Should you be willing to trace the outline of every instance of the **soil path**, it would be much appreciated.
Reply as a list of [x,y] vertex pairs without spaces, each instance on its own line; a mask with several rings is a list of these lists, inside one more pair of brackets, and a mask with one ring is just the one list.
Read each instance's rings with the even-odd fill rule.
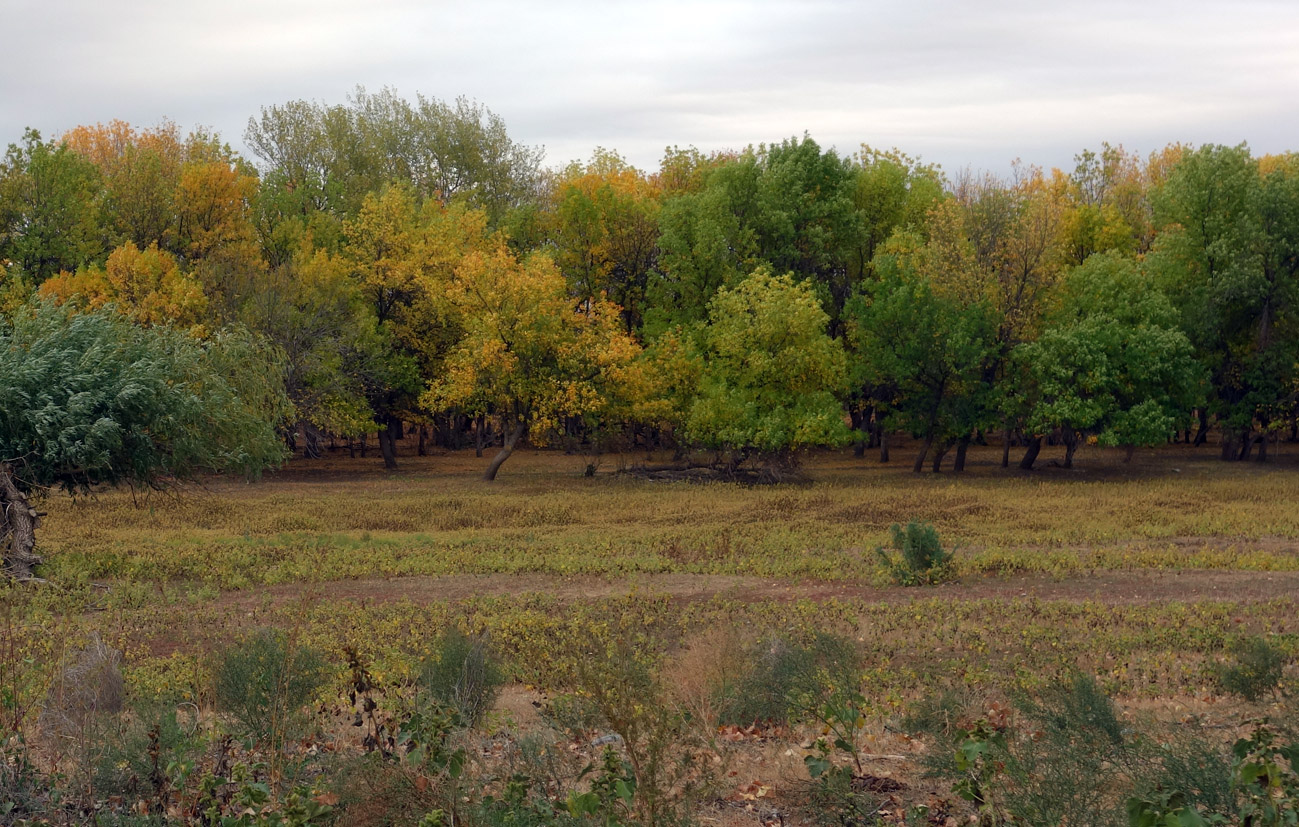
[[428,576],[289,584],[223,593],[215,603],[241,610],[306,600],[351,601],[368,604],[408,601],[418,604],[460,601],[474,597],[543,594],[566,600],[599,599],[638,593],[693,601],[720,598],[744,601],[773,601],[852,599],[880,602],[899,602],[935,598],[962,600],[997,599],[1036,599],[1044,601],[1096,602],[1111,605],[1207,601],[1253,602],[1299,598],[1299,572],[1255,572],[1200,570],[1161,570],[1153,571],[1114,571],[1062,578],[1037,575],[973,579],[927,588],[876,587],[864,582],[788,580],[743,576],[672,574],[613,577],[496,574]]

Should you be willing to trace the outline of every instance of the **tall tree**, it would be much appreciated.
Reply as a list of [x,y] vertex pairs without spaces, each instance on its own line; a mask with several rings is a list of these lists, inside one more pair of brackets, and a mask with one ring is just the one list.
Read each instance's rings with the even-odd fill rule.
[[521,262],[503,244],[490,252],[470,252],[456,269],[447,297],[460,316],[464,335],[448,355],[443,374],[434,378],[422,400],[429,408],[456,406],[471,412],[501,418],[504,444],[483,475],[491,481],[525,435],[542,444],[562,418],[598,412],[613,404],[624,387],[640,348],[623,329],[616,307],[604,301],[593,301],[575,309],[562,276],[549,258],[536,254]]
[[844,389],[845,367],[842,346],[827,335],[828,318],[809,283],[759,270],[732,288],[721,289],[709,305],[709,322],[700,332],[700,367],[697,393],[686,419],[686,437],[702,445],[730,452],[733,467],[755,454],[778,457],[806,447],[843,444],[849,437],[839,398]]
[[43,141],[39,133],[29,128],[19,144],[11,144],[0,167],[0,262],[8,261],[13,271],[4,276],[26,278],[35,286],[64,270],[72,271],[93,261],[103,255],[100,208],[102,183],[96,167],[62,142]]
[[1094,436],[1100,444],[1127,447],[1129,458],[1134,447],[1166,443],[1177,428],[1185,426],[1202,390],[1201,373],[1185,334],[1178,328],[1176,312],[1165,296],[1140,272],[1134,261],[1114,252],[1094,255],[1070,273],[1062,286],[1060,308],[1051,314],[1046,331],[1036,341],[1019,346],[1013,357],[1030,379],[1027,385],[1030,401],[1029,426],[1039,434],[1059,427],[1066,450],[1064,467],[1071,468],[1075,451],[1085,437]]
[[203,343],[167,327],[141,328],[115,312],[75,312],[42,302],[0,322],[0,544],[7,574],[18,579],[30,579],[41,558],[36,554],[37,513],[31,498],[56,485],[74,493],[121,482],[164,487],[201,473],[232,471],[255,474],[282,461],[284,451],[276,430],[288,413],[277,355],[246,334],[228,333]]
[[[1265,435],[1293,394],[1297,341],[1293,321],[1299,288],[1299,211],[1294,207],[1299,184],[1293,164],[1284,164],[1264,176],[1246,146],[1205,146],[1183,154],[1155,195],[1156,217],[1162,232],[1147,263],[1181,313],[1181,324],[1209,375],[1212,389],[1206,412],[1216,416],[1222,428],[1222,458],[1243,459],[1250,455],[1259,429]],[[1196,443],[1206,439],[1203,423]]]

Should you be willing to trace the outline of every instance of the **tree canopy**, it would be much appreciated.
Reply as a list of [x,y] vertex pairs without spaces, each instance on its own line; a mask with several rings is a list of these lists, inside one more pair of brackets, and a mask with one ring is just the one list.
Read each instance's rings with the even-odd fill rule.
[[109,309],[79,313],[40,302],[0,323],[0,488],[7,516],[0,524],[0,548],[7,547],[6,564],[13,573],[30,576],[33,562],[30,532],[13,510],[28,510],[27,495],[55,486],[81,493],[97,485],[132,484],[161,487],[207,472],[234,472],[255,475],[283,460],[286,451],[276,430],[289,412],[279,371],[279,357],[253,336],[241,331],[224,332],[204,342],[168,327],[142,328]]

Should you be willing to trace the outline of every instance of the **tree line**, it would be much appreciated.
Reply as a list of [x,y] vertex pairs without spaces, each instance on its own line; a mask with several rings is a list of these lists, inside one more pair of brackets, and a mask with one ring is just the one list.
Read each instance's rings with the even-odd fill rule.
[[258,354],[256,391],[281,439],[310,457],[328,441],[374,435],[386,465],[396,466],[396,440],[498,449],[489,479],[522,440],[594,450],[631,446],[705,448],[729,466],[824,444],[877,448],[887,462],[889,434],[906,431],[921,441],[914,468],[963,467],[968,445],[992,437],[1003,444],[1003,464],[1031,468],[1046,438],[1065,445],[1067,466],[1086,442],[1132,449],[1179,439],[1202,445],[1215,432],[1223,460],[1265,459],[1272,440],[1297,437],[1299,330],[1299,154],[1253,156],[1247,146],[1169,146],[1144,157],[1116,145],[1081,152],[1069,172],[1016,164],[1009,176],[945,171],[892,149],[841,155],[805,136],[723,153],[669,147],[655,172],[639,171],[610,149],[559,169],[543,168],[541,151],[513,141],[500,118],[480,104],[357,90],[341,105],[296,101],[263,108],[247,125],[248,160],[209,132],[113,123],[79,127],[50,140],[31,129],[9,148],[0,171],[0,301],[11,361],[18,331],[53,313],[56,331],[80,313],[124,319],[103,329],[128,338],[138,329],[182,334],[210,358],[229,341]]

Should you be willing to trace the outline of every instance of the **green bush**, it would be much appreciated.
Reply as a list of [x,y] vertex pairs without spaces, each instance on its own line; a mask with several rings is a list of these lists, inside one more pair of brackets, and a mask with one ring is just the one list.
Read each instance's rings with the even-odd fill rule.
[[1256,701],[1268,692],[1274,692],[1280,685],[1287,659],[1284,652],[1264,638],[1256,636],[1239,639],[1232,648],[1234,662],[1217,668],[1218,683],[1225,691],[1239,695],[1249,701]]
[[1021,698],[1013,709],[997,703],[975,711],[952,694],[926,704],[908,719],[909,723],[938,741],[925,760],[929,773],[952,780],[957,793],[972,803],[986,823],[1117,826],[1127,823],[1124,791],[1138,775],[1148,771],[1136,741],[1125,729],[1110,699],[1089,676],[1079,675],[1071,681],[1047,688],[1035,698]]
[[219,656],[214,675],[216,708],[236,723],[240,734],[277,748],[296,731],[302,722],[302,710],[326,681],[328,672],[324,659],[314,650],[295,645],[284,633],[274,630],[264,630],[229,648]]
[[205,740],[198,730],[197,721],[189,720],[174,707],[137,707],[130,712],[106,739],[96,758],[92,779],[96,796],[102,800],[116,799],[131,802],[140,799],[159,801],[167,795],[170,779],[167,770],[170,765],[186,762],[194,765],[204,751]]
[[453,710],[458,714],[460,723],[467,727],[475,726],[492,707],[499,695],[504,680],[501,668],[484,640],[466,635],[457,628],[451,627],[444,636],[438,656],[427,661],[422,666],[418,680],[419,688],[426,698]]
[[861,668],[861,658],[856,646],[847,639],[827,633],[817,633],[808,641],[799,643],[779,636],[768,639],[750,654],[751,669],[732,684],[721,688],[717,703],[719,722],[746,726],[756,723],[785,724],[794,719],[803,719],[820,706],[828,686],[857,689]]
[[929,585],[947,580],[950,574],[949,565],[953,555],[943,549],[937,530],[932,524],[911,521],[903,528],[896,524],[891,527],[891,553],[882,547],[877,549],[877,553],[887,568],[895,583],[906,586]]

